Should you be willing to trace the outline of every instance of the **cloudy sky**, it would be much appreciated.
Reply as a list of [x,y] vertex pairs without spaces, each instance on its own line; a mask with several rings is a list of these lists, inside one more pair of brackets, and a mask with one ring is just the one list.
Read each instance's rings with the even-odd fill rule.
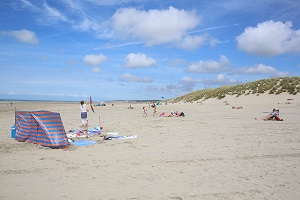
[[300,76],[300,1],[296,0],[175,0],[29,0],[2,0],[0,6],[0,99],[53,100],[85,100],[91,95],[95,101],[118,100],[135,100],[173,98],[197,90],[237,84],[273,77]]

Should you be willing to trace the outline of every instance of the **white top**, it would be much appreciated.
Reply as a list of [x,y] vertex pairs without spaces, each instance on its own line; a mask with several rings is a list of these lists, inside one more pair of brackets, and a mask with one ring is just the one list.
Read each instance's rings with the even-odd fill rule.
[[86,108],[86,104],[82,104],[84,105],[80,105],[81,112],[87,112]]

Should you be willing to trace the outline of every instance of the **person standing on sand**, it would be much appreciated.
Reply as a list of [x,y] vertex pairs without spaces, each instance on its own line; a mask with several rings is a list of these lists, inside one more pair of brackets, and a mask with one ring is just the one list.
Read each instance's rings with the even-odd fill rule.
[[87,112],[90,111],[86,108],[86,104],[83,100],[80,102],[81,106],[80,104],[81,114],[82,126],[80,127],[84,128],[87,128],[88,124],[87,116]]
[[157,115],[157,113],[156,104],[154,102],[152,106],[153,108],[153,117]]
[[146,116],[147,118],[147,111],[146,107],[143,107],[143,112],[144,110],[143,116]]

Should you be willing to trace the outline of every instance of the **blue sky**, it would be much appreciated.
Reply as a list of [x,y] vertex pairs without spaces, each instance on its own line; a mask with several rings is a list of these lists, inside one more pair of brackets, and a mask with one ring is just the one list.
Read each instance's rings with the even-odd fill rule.
[[0,99],[41,100],[57,100],[74,101],[85,100],[90,96],[96,101],[119,100],[136,100],[172,98],[197,90],[238,84],[267,78],[289,76],[300,76],[300,1],[296,0],[200,0],[69,0],[2,0],[0,6]]

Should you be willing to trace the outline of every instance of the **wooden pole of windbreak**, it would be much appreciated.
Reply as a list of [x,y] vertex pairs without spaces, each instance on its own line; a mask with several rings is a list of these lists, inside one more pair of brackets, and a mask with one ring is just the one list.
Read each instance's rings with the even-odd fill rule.
[[88,135],[88,120],[87,118],[86,131],[86,138],[90,137]]
[[[15,107],[15,117],[16,115],[16,105]],[[16,116],[15,118],[15,125],[16,123]]]

